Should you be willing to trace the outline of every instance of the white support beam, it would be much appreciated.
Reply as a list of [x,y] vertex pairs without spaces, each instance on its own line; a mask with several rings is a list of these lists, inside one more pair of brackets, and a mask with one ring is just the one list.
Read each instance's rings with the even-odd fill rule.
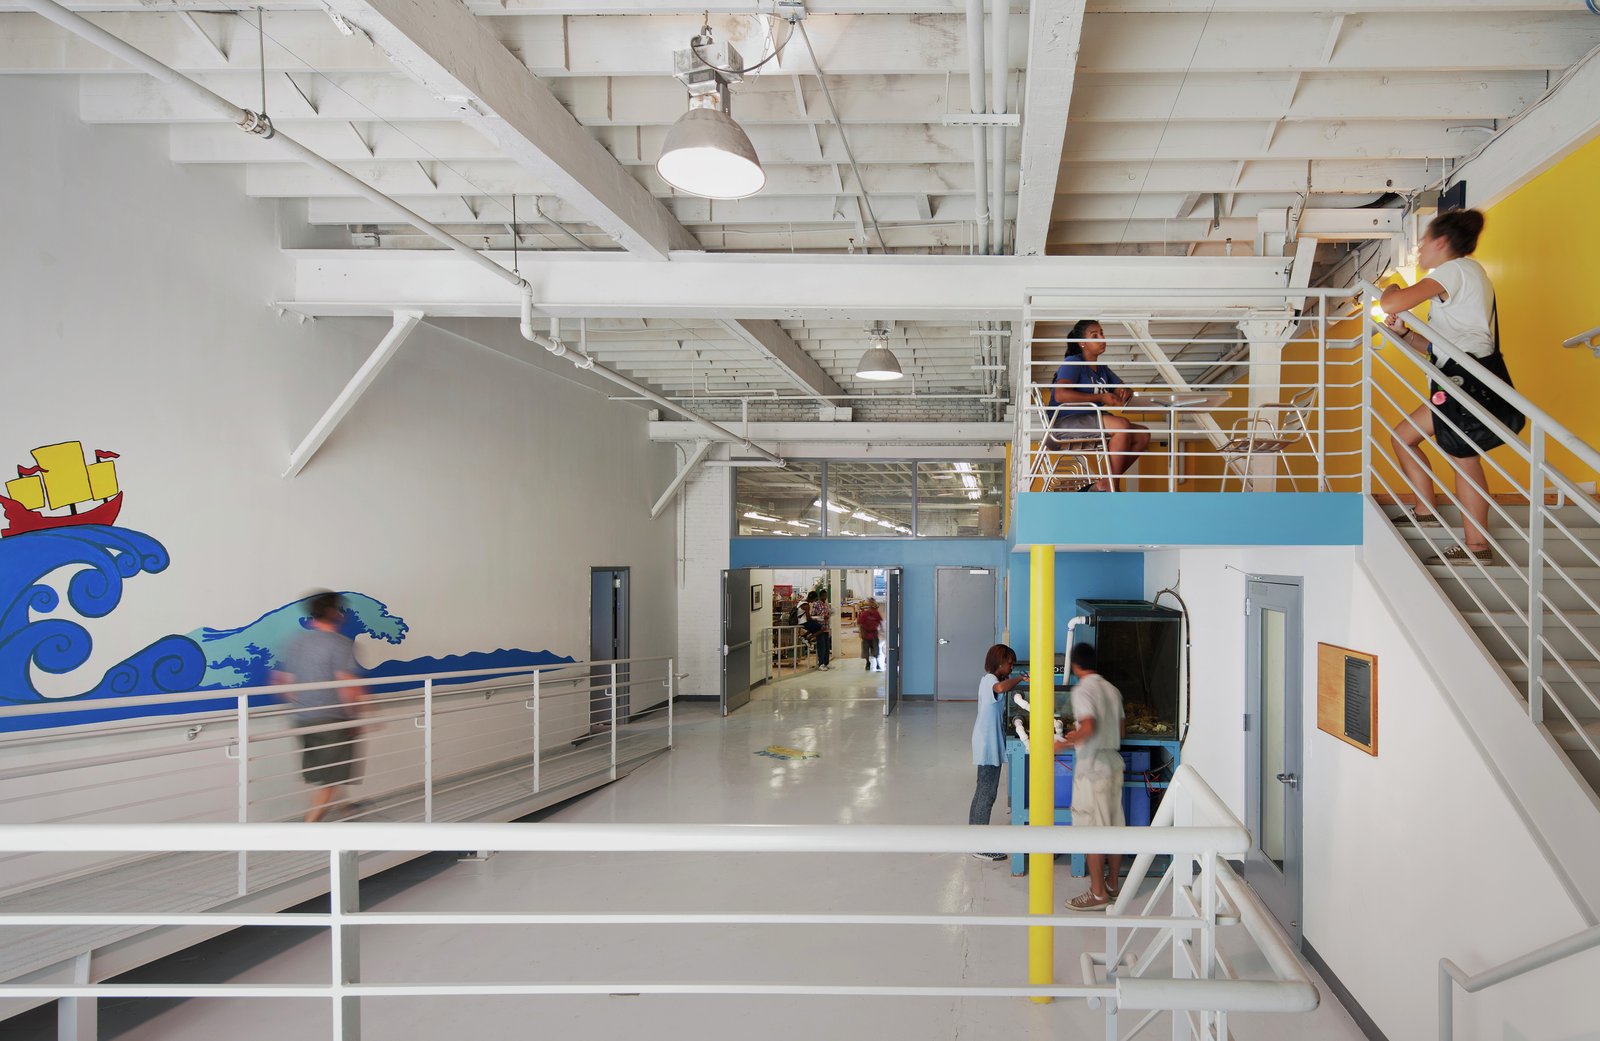
[[[1186,377],[1171,361],[1158,341],[1151,336],[1148,320],[1128,320],[1121,322],[1129,331],[1136,343],[1174,392],[1181,392],[1192,389]],[[1210,413],[1198,412],[1192,417],[1213,448],[1220,448],[1229,439],[1214,417]]]
[[[747,425],[749,440],[765,444],[817,443],[867,445],[1000,445],[1010,441],[1015,431],[1014,424],[981,422],[963,423],[930,422],[842,423],[818,421],[814,422],[753,422]],[[654,441],[689,441],[705,437],[703,429],[691,423],[657,421],[648,424],[648,437]]]
[[415,0],[330,0],[329,8],[361,27],[400,67],[437,94],[457,102],[465,122],[587,214],[589,219],[631,252],[663,260],[672,249],[695,249],[699,244],[648,191],[624,171],[590,132],[575,120],[539,79],[500,42],[492,29],[463,6]]
[[1021,257],[1044,254],[1060,169],[1084,22],[1085,0],[1032,0],[1026,87],[1022,110],[1021,172],[1013,252]]
[[847,392],[775,321],[766,319],[732,319],[721,324],[740,340],[749,345],[791,379],[803,391],[814,396],[822,404],[832,404],[830,398],[842,396]]
[[[1286,286],[1289,265],[1286,258],[1210,257],[1007,257],[766,254],[675,254],[670,264],[650,263],[620,252],[525,253],[519,262],[522,275],[534,286],[540,314],[565,318],[688,318],[865,321],[877,318],[943,324],[1020,320],[1028,293],[1045,293],[1065,306],[1100,307],[1113,298],[1123,307],[1178,308],[1169,292],[1174,289],[1201,288],[1218,292],[1208,306],[1261,306],[1263,293]],[[484,270],[437,250],[287,250],[294,269],[293,295],[280,306],[310,316],[388,314],[397,309],[423,310],[431,315],[517,317],[518,296]],[[510,265],[509,253],[487,253],[489,258]]]
[[677,494],[687,479],[705,458],[712,448],[714,443],[708,440],[701,440],[683,466],[674,477],[664,492],[652,506],[649,515],[651,519],[657,518]]
[[1452,182],[1467,180],[1469,206],[1483,208],[1498,202],[1595,136],[1600,126],[1600,51],[1598,47],[1587,59],[1568,71],[1566,77],[1544,102],[1533,107],[1464,162],[1449,176]]
[[404,310],[394,312],[392,327],[292,453],[282,477],[291,478],[297,476],[342,420],[351,410],[424,317],[422,311]]

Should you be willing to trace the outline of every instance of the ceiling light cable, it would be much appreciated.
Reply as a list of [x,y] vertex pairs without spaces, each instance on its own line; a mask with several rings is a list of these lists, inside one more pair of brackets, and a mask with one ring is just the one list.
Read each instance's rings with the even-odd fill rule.
[[1211,0],[1186,66],[1170,107],[1138,191],[1131,205],[1117,244],[1119,255],[1134,217],[1155,163],[1158,159],[1167,133],[1201,45],[1216,5],[1216,0]]
[[[709,68],[724,75],[741,76],[755,72],[778,57],[792,40],[795,34],[795,22],[790,22],[790,31],[781,44],[776,44],[768,55],[753,65],[741,68],[724,68],[707,61],[700,49],[712,44],[712,29],[709,23],[709,12],[704,12],[701,34],[692,38],[690,47],[697,59]],[[769,18],[773,16],[758,12],[753,16]]]
[[874,213],[869,194],[850,146],[847,134],[835,106],[828,86],[803,21],[796,23],[813,65],[815,75],[822,89],[834,123],[839,130],[843,147],[856,180],[862,203],[883,252],[887,254],[889,250]]

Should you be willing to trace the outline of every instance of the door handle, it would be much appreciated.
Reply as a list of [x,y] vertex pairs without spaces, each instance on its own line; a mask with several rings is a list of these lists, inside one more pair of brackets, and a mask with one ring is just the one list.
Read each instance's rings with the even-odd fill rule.
[[938,638],[938,645],[945,645],[949,644],[950,640],[943,638]]
[[1276,780],[1288,786],[1293,789],[1297,789],[1299,781],[1297,774],[1287,773],[1277,773]]

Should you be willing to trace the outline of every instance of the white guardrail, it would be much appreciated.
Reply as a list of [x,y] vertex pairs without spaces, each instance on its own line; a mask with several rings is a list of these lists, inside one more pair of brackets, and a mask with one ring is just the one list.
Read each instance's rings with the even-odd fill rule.
[[[89,906],[49,913],[20,913],[0,907],[0,927],[140,926],[203,930],[264,925],[328,930],[332,941],[330,978],[321,983],[207,984],[0,983],[0,999],[180,998],[323,999],[329,1003],[334,1041],[359,1039],[362,1002],[389,998],[612,994],[851,996],[905,998],[1083,998],[1105,1010],[1108,1038],[1116,1038],[1123,1013],[1143,1012],[1132,1034],[1165,1012],[1173,1016],[1173,1038],[1227,1039],[1230,1013],[1307,1012],[1318,1006],[1319,993],[1264,908],[1223,859],[1242,856],[1251,844],[1248,833],[1192,768],[1180,766],[1150,828],[1028,828],[1025,841],[1031,851],[1055,855],[1119,849],[1138,855],[1116,904],[1104,915],[684,913],[619,913],[608,910],[428,912],[360,911],[360,856],[390,850],[464,850],[546,852],[898,855],[984,851],[996,845],[990,830],[959,826],[792,826],[583,824],[174,824],[154,826],[99,824],[12,825],[0,829],[0,850],[6,853],[101,854],[312,852],[326,868],[331,904],[327,913],[102,913]],[[662,982],[643,978],[585,982],[450,982],[370,979],[362,970],[361,947],[365,929],[382,925],[386,950],[403,941],[403,927],[498,926],[693,926],[1011,928],[1055,927],[1090,930],[1104,939],[1101,951],[1080,956],[1078,981],[1043,985],[798,984],[773,981]],[[1219,933],[1237,927],[1257,949],[1246,958],[1267,968],[1255,978],[1243,978],[1219,943]],[[1153,888],[1143,886],[1158,854],[1172,861]],[[670,934],[662,938],[663,959],[670,959]]]
[[[1600,567],[1600,509],[1591,492],[1555,465],[1547,448],[1559,444],[1581,467],[1600,472],[1600,453],[1414,315],[1402,314],[1405,326],[1430,341],[1435,358],[1454,362],[1528,417],[1522,440],[1422,354],[1385,343],[1392,335],[1365,309],[1366,334],[1372,348],[1362,353],[1367,463],[1363,468],[1363,493],[1381,492],[1400,503],[1406,495],[1430,498],[1401,468],[1386,432],[1420,405],[1428,409],[1436,429],[1446,426],[1462,433],[1427,391],[1432,385],[1498,434],[1514,460],[1508,467],[1492,452],[1478,456],[1489,479],[1500,478],[1520,504],[1508,504],[1488,495],[1485,538],[1495,557],[1491,563],[1467,557],[1442,561],[1517,660],[1524,678],[1531,721],[1560,730],[1567,741],[1600,760],[1600,632],[1582,622],[1600,611],[1600,585],[1583,572]],[[1420,529],[1430,546],[1440,551],[1468,547],[1460,525]],[[1436,481],[1438,494],[1465,516],[1465,505],[1454,487]],[[1369,304],[1376,304],[1382,290],[1364,281],[1360,287]],[[1462,462],[1441,452],[1437,454],[1459,480]],[[1553,493],[1559,505],[1571,505],[1564,515],[1546,501]],[[1564,552],[1577,564],[1559,561]]]
[[[373,822],[480,820],[497,808],[522,806],[544,793],[570,794],[617,777],[619,768],[671,747],[676,678],[671,658],[636,658],[364,679],[332,683],[280,685],[98,700],[62,701],[0,708],[0,723],[25,721],[36,728],[0,733],[0,826],[105,822],[254,824],[298,820],[307,812],[315,788],[334,788],[333,819]],[[346,687],[380,688],[361,703],[356,719],[302,725],[287,697],[297,692]],[[44,851],[13,851],[0,854],[0,896],[57,879],[68,866]],[[302,744],[309,735],[334,735],[331,765],[350,769],[350,780],[327,786],[305,779]],[[240,851],[235,889],[242,896],[278,879],[253,877],[250,856]],[[149,713],[105,722],[81,723],[84,712]]]
[[[1111,491],[1327,490],[1339,478],[1354,491],[1361,458],[1358,396],[1360,335],[1331,336],[1334,326],[1352,321],[1353,289],[1197,290],[1175,293],[1172,305],[1156,310],[1119,309],[1110,290],[1103,310],[1094,314],[1054,306],[1048,296],[1030,296],[1023,327],[1027,334],[1018,359],[1015,489],[1020,492],[1081,490],[1127,471]],[[1103,392],[1082,360],[1065,356],[1087,338],[1070,335],[1077,317],[1098,320],[1107,348],[1097,363],[1120,379],[1124,401],[1056,403],[1057,391]],[[1116,416],[1138,426],[1148,438],[1142,448],[1119,438]],[[1096,420],[1069,426],[1064,420],[1092,414]]]

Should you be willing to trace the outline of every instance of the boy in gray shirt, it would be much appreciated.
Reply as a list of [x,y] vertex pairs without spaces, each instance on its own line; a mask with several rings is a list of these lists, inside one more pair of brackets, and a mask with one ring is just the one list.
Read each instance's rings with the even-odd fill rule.
[[[1073,647],[1070,656],[1071,671],[1078,681],[1070,698],[1075,728],[1056,742],[1056,749],[1075,748],[1072,793],[1072,823],[1079,826],[1116,827],[1126,826],[1122,806],[1124,764],[1119,751],[1124,731],[1123,701],[1119,690],[1097,673],[1094,647],[1082,642]],[[1086,861],[1091,889],[1067,902],[1068,909],[1085,911],[1105,908],[1116,895],[1120,877],[1121,854],[1089,854]]]
[[[275,675],[281,683],[332,683],[359,678],[360,669],[354,656],[353,641],[338,631],[344,620],[344,604],[337,594],[330,592],[314,595],[308,602],[311,628],[294,636],[280,654],[281,669]],[[340,786],[349,783],[358,753],[358,727],[336,727],[299,733],[302,750],[302,770],[305,781],[313,787],[312,804],[305,818],[308,823],[323,819],[334,802]],[[362,687],[331,687],[293,692],[286,698],[299,709],[292,718],[296,728],[322,727],[355,719],[367,695]]]

